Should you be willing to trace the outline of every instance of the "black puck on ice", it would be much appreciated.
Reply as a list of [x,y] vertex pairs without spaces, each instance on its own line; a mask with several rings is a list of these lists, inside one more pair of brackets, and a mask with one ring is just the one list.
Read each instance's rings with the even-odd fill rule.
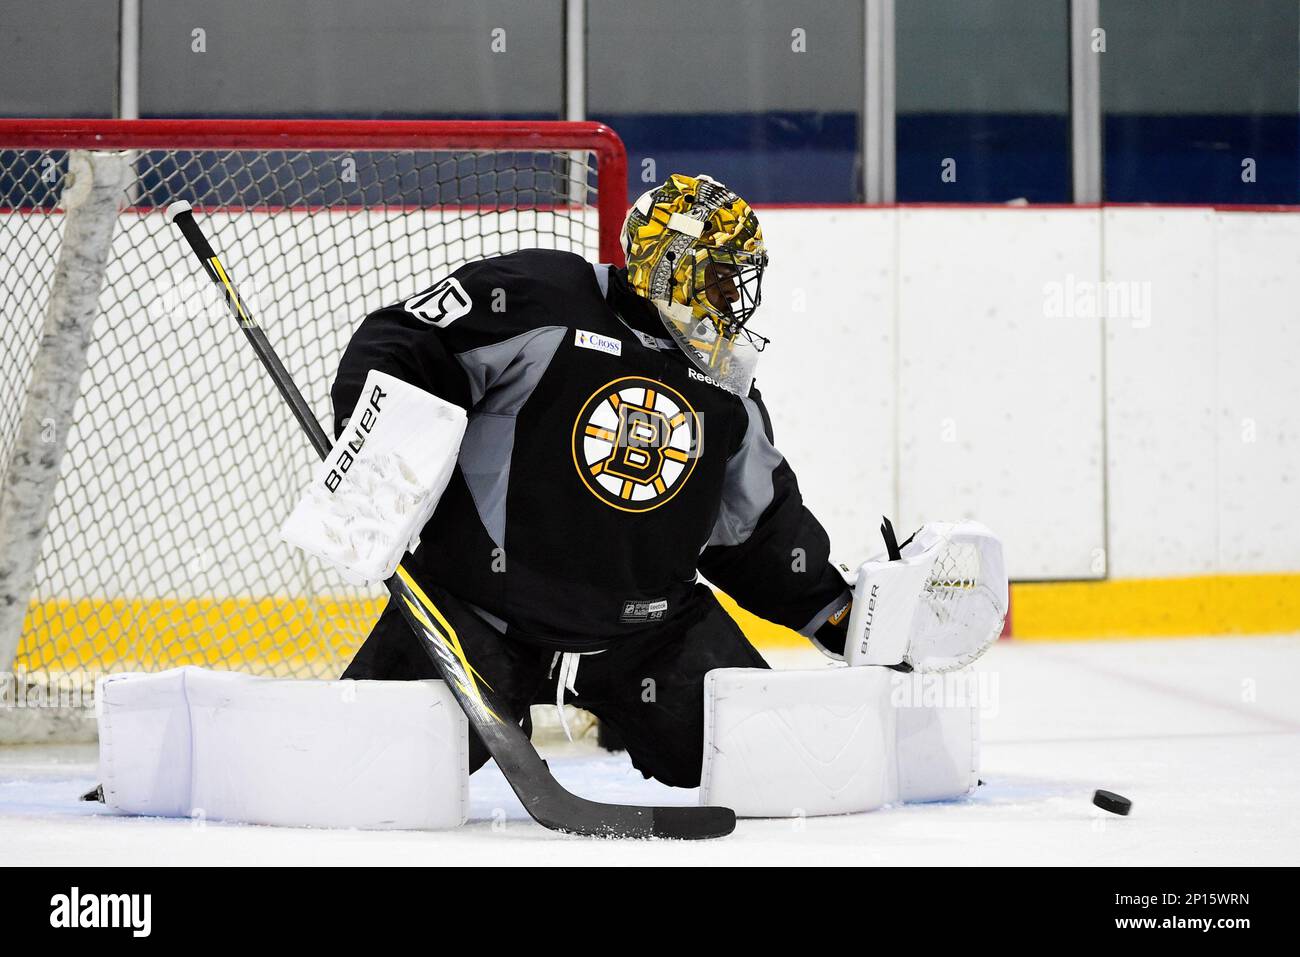
[[1126,817],[1130,812],[1133,803],[1127,798],[1114,792],[1099,789],[1094,792],[1093,803],[1097,806],[1112,813]]

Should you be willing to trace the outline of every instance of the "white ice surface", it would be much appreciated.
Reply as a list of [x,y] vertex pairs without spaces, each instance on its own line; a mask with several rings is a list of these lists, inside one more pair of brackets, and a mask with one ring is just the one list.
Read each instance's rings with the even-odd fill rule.
[[[1300,636],[1050,644],[1001,643],[981,663],[997,690],[984,717],[983,788],[966,800],[821,819],[742,821],[731,838],[707,842],[621,842],[556,836],[531,822],[491,764],[471,778],[471,823],[455,831],[414,833],[308,830],[120,817],[76,798],[95,784],[95,752],[89,747],[0,749],[0,865],[303,864],[546,864],[866,864],[1297,865],[1300,857]],[[623,756],[572,748],[549,759],[559,780],[577,793],[600,800],[670,804],[694,803],[696,795],[642,780]],[[1120,792],[1134,801],[1133,814],[1123,819],[1093,808],[1089,797],[1099,787]],[[780,656],[783,667],[818,667],[825,659],[797,654]]]

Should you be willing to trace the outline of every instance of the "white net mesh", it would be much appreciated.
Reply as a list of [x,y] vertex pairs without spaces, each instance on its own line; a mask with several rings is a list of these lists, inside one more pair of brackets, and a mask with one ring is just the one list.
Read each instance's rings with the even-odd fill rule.
[[980,578],[980,559],[978,547],[972,542],[948,541],[943,548],[932,566],[925,585],[926,592],[935,601],[954,601],[965,591],[976,587]]
[[[15,672],[105,672],[192,664],[293,677],[336,677],[382,607],[383,589],[350,589],[316,562],[280,542],[277,531],[315,461],[312,449],[161,208],[186,198],[320,421],[330,431],[329,387],[344,345],[365,313],[424,287],[468,260],[525,247],[562,248],[597,260],[602,225],[596,209],[596,152],[539,148],[535,137],[526,149],[479,151],[414,150],[368,149],[362,136],[353,149],[287,151],[271,148],[142,150],[131,155],[134,174],[118,221],[80,390],[14,665]],[[42,328],[64,221],[60,203],[69,157],[65,150],[8,149],[0,139],[0,284],[7,303],[0,335],[0,477],[10,462]]]

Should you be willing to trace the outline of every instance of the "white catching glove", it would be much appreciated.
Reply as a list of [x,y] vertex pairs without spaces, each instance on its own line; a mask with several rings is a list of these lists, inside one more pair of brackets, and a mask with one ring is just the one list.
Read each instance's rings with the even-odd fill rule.
[[1008,608],[1008,584],[1000,541],[989,529],[977,522],[927,523],[899,550],[899,556],[892,560],[888,554],[864,562],[850,581],[855,590],[844,656],[849,665],[905,665],[918,672],[939,672],[960,669],[982,655],[1000,635]]
[[431,516],[452,475],[467,422],[465,410],[390,375],[372,369],[350,420],[280,531],[283,539],[337,568],[351,584],[370,584],[392,576],[404,553],[417,547],[421,530]]

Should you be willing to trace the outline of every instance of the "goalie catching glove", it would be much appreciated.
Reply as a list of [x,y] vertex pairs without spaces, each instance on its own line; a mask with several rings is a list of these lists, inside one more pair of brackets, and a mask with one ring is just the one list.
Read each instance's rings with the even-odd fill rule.
[[923,672],[942,672],[962,668],[982,655],[1000,635],[1008,608],[1008,585],[1000,540],[988,529],[977,522],[927,523],[900,547],[896,543],[888,519],[882,527],[886,540],[887,554],[865,561],[853,575],[845,575],[854,591],[843,655],[849,665],[879,665]]
[[405,552],[416,549],[421,532],[450,481],[466,425],[465,410],[388,374],[372,369],[368,375],[358,403],[341,434],[281,530],[281,538],[337,568],[351,584],[369,584],[385,580],[394,573]]

